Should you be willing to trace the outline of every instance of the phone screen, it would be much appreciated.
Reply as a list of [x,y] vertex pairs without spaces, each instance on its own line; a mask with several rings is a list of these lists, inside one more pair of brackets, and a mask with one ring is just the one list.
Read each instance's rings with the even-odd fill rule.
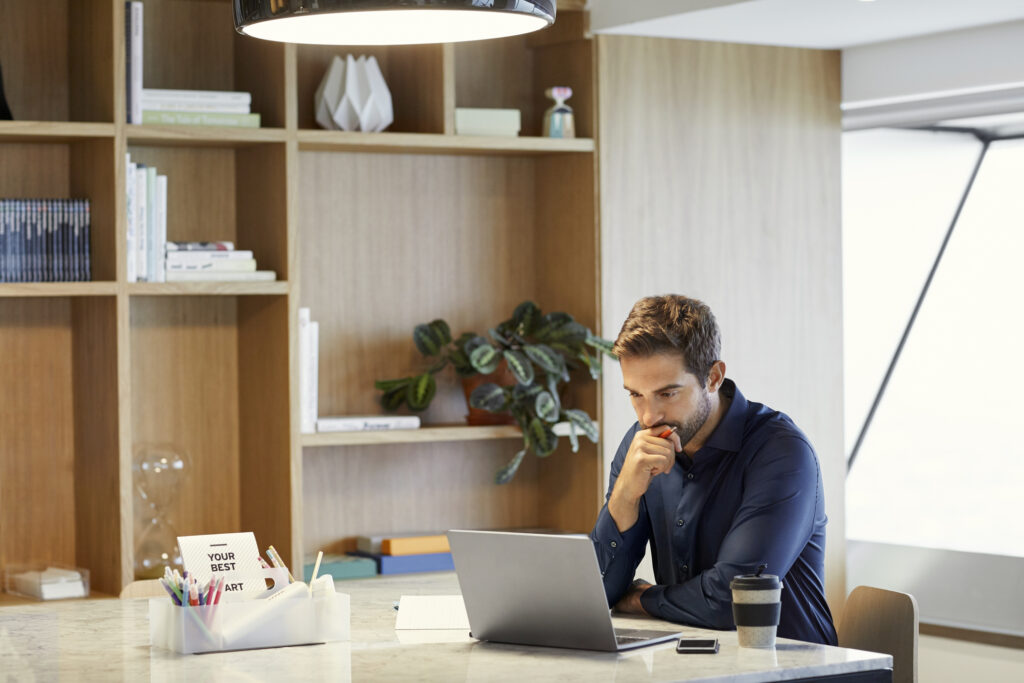
[[680,638],[677,643],[676,649],[677,653],[713,654],[718,652],[719,648],[719,644],[717,639],[712,639]]

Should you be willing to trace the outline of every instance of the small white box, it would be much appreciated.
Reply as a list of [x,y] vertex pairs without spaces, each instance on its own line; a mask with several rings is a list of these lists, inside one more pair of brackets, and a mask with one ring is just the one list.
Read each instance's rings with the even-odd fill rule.
[[9,593],[44,600],[89,597],[89,572],[85,569],[64,566],[48,565],[9,566],[5,573],[5,590]]
[[521,129],[521,112],[517,109],[465,108],[455,108],[455,133],[461,135],[508,136],[518,136]]

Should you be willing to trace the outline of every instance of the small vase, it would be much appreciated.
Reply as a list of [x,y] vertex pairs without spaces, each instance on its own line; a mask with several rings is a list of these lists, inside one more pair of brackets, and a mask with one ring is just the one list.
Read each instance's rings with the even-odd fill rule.
[[516,385],[516,380],[504,359],[494,372],[486,375],[476,374],[462,378],[463,389],[468,409],[466,420],[467,424],[471,426],[516,424],[514,416],[510,412],[495,413],[485,410],[472,407],[469,403],[470,396],[477,387],[487,383],[492,383],[502,386],[512,386]]

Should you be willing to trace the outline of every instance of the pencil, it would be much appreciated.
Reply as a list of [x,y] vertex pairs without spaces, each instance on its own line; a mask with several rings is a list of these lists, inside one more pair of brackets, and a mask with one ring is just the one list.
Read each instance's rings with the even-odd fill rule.
[[677,430],[677,426],[673,426],[666,429],[657,436],[663,439],[670,437],[669,436]]
[[267,553],[271,558],[271,560],[278,568],[285,568],[290,582],[294,582],[295,580],[293,576],[276,549],[272,546],[268,546]]
[[318,554],[310,580],[309,585],[309,595],[312,596],[313,586],[313,581],[316,579],[321,561],[323,556],[323,552],[321,549]]

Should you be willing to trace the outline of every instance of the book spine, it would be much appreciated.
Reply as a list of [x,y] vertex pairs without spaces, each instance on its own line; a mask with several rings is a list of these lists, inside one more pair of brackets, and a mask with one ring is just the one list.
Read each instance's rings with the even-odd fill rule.
[[7,247],[7,201],[0,199],[0,283],[8,282],[6,249]]
[[89,199],[81,200],[83,220],[82,241],[83,267],[81,281],[91,281],[91,212]]
[[392,556],[383,555],[379,556],[380,573],[383,575],[388,574],[413,573],[418,572],[455,570],[451,553],[431,553],[414,555]]
[[137,124],[142,123],[142,111],[141,107],[143,78],[143,41],[144,7],[143,2],[136,0],[131,3],[131,30],[132,34],[131,49],[131,106],[132,106],[130,123]]
[[230,114],[251,114],[250,104],[223,103],[216,101],[156,101],[143,98],[141,107],[143,112],[152,111],[221,113]]
[[240,114],[200,112],[151,110],[144,110],[141,115],[143,123],[159,125],[185,125],[218,126],[256,128],[260,127],[260,117],[259,113]]
[[415,416],[382,416],[380,417],[335,417],[321,418],[317,420],[317,430],[323,432],[342,431],[374,431],[410,429],[418,429],[421,425],[420,419]]
[[147,174],[146,165],[138,164],[136,168],[136,270],[137,280],[141,282],[149,281],[147,254],[148,246],[148,230],[147,226],[148,214]]
[[125,50],[125,86],[126,122],[132,124],[132,104],[133,100],[132,85],[132,1],[124,1],[124,28]]
[[151,251],[153,264],[155,269],[155,282],[166,282],[166,269],[165,250],[167,231],[167,203],[168,177],[164,175],[156,175],[156,213],[155,239]]
[[310,346],[311,340],[309,327],[311,322],[310,308],[300,306],[298,314],[299,366],[300,412],[300,429],[302,433],[314,433],[316,426],[311,414],[309,402],[311,379]]
[[180,282],[189,281],[204,282],[228,281],[267,282],[276,281],[276,272],[271,270],[257,270],[253,272],[223,271],[167,271],[167,282],[175,281]]
[[166,272],[180,271],[193,272],[256,272],[256,259],[219,259],[217,260],[193,261],[178,262],[170,260],[166,261]]
[[309,391],[310,419],[312,431],[316,431],[316,422],[318,415],[318,392],[319,388],[318,377],[319,355],[319,321],[311,321],[310,324],[310,387]]
[[176,251],[230,251],[234,250],[234,243],[230,241],[189,242],[177,241],[167,241],[166,248],[167,252]]
[[136,223],[136,175],[137,165],[131,161],[130,154],[126,154],[126,200],[127,204],[126,215],[126,282],[137,282],[136,259]]
[[147,233],[146,237],[147,243],[147,248],[145,253],[147,278],[149,282],[159,282],[156,264],[157,218],[157,168],[149,165],[146,170],[147,214],[146,219]]
[[243,91],[220,91],[204,90],[143,88],[140,93],[140,100],[147,103],[166,102],[178,103],[187,102],[200,102],[233,105],[251,105],[251,93]]
[[395,556],[422,554],[447,553],[451,551],[447,537],[442,535],[435,536],[391,538],[385,539],[381,542],[381,554]]
[[168,249],[166,251],[166,258],[168,263],[187,264],[215,262],[237,260],[251,260],[255,261],[254,254],[251,250],[211,251],[175,251]]

